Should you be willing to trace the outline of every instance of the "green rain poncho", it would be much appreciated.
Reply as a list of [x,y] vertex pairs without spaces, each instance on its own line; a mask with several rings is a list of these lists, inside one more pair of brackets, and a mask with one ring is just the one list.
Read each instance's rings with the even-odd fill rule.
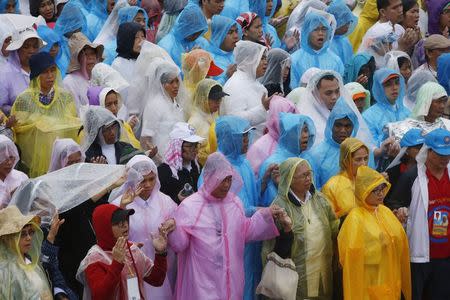
[[[278,194],[273,203],[285,209],[287,213],[293,222],[292,230],[294,237],[291,249],[291,257],[296,266],[299,277],[297,292],[297,299],[331,299],[333,291],[332,269],[333,247],[338,231],[339,221],[336,217],[329,203],[321,193],[315,190],[313,186],[310,187],[311,197],[302,205],[297,205],[293,203],[290,199],[293,199],[292,192],[290,196],[290,188],[294,173],[299,164],[306,161],[300,158],[289,158],[280,165],[280,181],[278,189]],[[262,253],[263,262],[265,263],[265,258],[274,248],[275,240],[264,241]]]

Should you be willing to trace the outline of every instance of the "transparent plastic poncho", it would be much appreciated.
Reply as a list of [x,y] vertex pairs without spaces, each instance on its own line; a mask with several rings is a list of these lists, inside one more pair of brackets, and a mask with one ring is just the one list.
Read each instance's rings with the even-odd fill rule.
[[32,214],[40,216],[44,225],[49,225],[53,216],[56,212],[61,213],[69,210],[81,204],[105,190],[126,174],[125,166],[119,165],[78,163],[47,174],[36,178],[27,180],[17,189],[11,200],[10,205],[16,205],[23,214]]
[[425,82],[422,86],[418,91],[417,96],[417,100],[413,109],[412,108],[411,117],[418,120],[423,120],[428,114],[433,100],[437,100],[443,97],[448,97],[447,93],[444,87],[438,83],[434,82]]
[[422,70],[414,72],[408,81],[408,84],[406,88],[406,94],[403,101],[404,105],[407,109],[411,110],[413,109],[417,99],[417,94],[419,90],[425,82],[437,82],[436,79],[430,72]]
[[[331,299],[333,292],[332,264],[334,240],[338,232],[339,219],[337,220],[331,207],[324,195],[317,191],[312,192],[311,196],[305,205],[294,205],[289,198],[289,194],[293,176],[298,165],[307,162],[300,158],[289,158],[280,165],[280,182],[278,188],[278,193],[273,203],[285,209],[293,224],[292,230],[294,237],[291,249],[291,258],[296,266],[296,270],[299,276],[297,291],[297,299],[307,299],[317,297],[320,299]],[[263,249],[261,254],[264,262],[268,254],[273,251],[275,244],[275,240],[264,242]],[[307,220],[311,220],[311,225]]]
[[80,153],[81,157],[81,161],[85,161],[85,156],[83,151],[81,149],[80,145],[76,143],[73,139],[67,138],[65,139],[56,139],[54,143],[52,152],[50,165],[48,171],[48,172],[52,172],[60,169],[66,166],[68,162],[69,156],[78,152]]
[[14,127],[16,142],[19,146],[22,152],[22,161],[29,169],[29,173],[30,177],[35,177],[46,173],[50,163],[51,151],[55,138],[71,138],[77,141],[77,136],[81,123],[77,116],[76,109],[72,94],[60,88],[60,80],[59,73],[57,70],[57,79],[53,85],[54,95],[53,100],[47,105],[42,104],[39,99],[40,91],[40,82],[38,77],[31,80],[30,87],[17,97],[11,110],[11,114],[16,116],[18,123]]

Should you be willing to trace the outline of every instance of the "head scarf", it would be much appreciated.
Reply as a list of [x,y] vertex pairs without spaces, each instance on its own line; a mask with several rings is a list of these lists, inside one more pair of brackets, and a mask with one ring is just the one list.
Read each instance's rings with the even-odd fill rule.
[[243,30],[246,29],[248,29],[256,18],[260,18],[259,17],[256,13],[252,12],[244,12],[246,13],[242,13],[238,18],[237,16],[236,22],[240,25]]
[[83,151],[82,151],[80,146],[73,140],[69,138],[63,139],[56,139],[53,145],[52,153],[51,158],[51,162],[49,167],[48,172],[52,172],[64,168],[67,164],[69,156],[75,153],[80,152],[81,156],[81,161],[84,161],[85,156]]

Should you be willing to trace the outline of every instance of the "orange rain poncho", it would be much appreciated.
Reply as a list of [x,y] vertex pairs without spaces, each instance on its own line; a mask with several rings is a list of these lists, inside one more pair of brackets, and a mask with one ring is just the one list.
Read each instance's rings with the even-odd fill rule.
[[338,243],[340,262],[343,268],[343,279],[344,299],[349,300],[399,300],[401,292],[406,300],[411,300],[411,284],[409,250],[407,236],[402,226],[390,209],[380,204],[376,208],[367,204],[366,200],[372,191],[381,184],[387,185],[383,192],[385,197],[389,189],[390,185],[381,174],[366,166],[362,166],[358,168],[355,184],[355,194],[359,207],[355,208],[348,214],[338,235]]

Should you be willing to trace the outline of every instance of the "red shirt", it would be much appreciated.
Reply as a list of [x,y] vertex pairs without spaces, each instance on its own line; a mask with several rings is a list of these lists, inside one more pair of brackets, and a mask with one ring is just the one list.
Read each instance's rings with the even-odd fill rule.
[[426,173],[428,180],[428,193],[429,197],[428,216],[428,220],[430,243],[430,256],[432,259],[439,258],[446,258],[450,257],[450,230],[449,226],[450,208],[450,181],[447,169],[441,179],[438,179],[427,170]]

